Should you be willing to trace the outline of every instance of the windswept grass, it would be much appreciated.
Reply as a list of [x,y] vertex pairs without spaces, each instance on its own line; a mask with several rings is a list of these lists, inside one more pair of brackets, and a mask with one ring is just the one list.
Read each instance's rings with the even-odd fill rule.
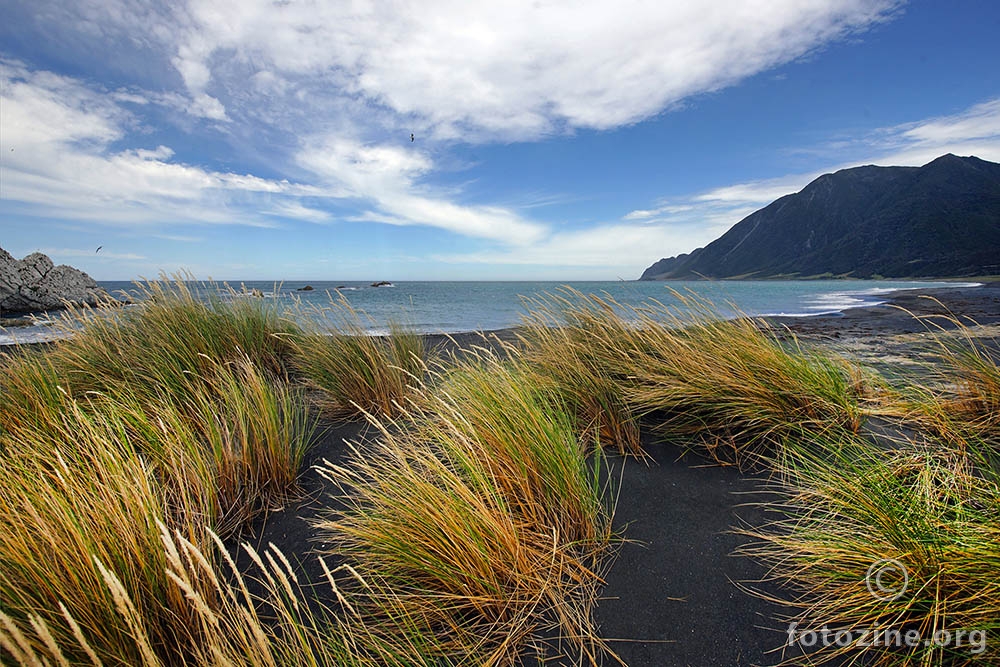
[[368,335],[364,322],[365,314],[354,309],[342,296],[328,307],[310,315],[309,320],[330,322],[330,326],[313,325],[306,334],[294,338],[295,367],[311,384],[325,394],[324,406],[334,415],[357,416],[369,412],[390,416],[398,414],[413,386],[418,385],[425,369],[423,339],[402,325],[393,324],[385,337]]
[[571,417],[556,398],[525,382],[520,368],[507,366],[495,358],[483,357],[448,373],[440,392],[406,413],[411,425],[380,424],[380,440],[359,449],[348,467],[325,466],[323,473],[341,487],[347,507],[321,526],[367,584],[363,603],[356,607],[381,644],[419,646],[422,655],[445,664],[514,664],[527,646],[561,641],[591,662],[604,651],[589,620],[598,579],[595,569],[610,538],[610,514],[601,501],[600,452],[589,460],[576,436]]
[[958,318],[922,317],[932,336],[917,352],[933,361],[922,366],[922,373],[904,375],[872,410],[887,420],[888,431],[878,436],[837,437],[839,445],[794,448],[790,456],[769,460],[782,484],[777,490],[784,499],[769,505],[780,517],[770,525],[743,532],[757,541],[742,551],[771,565],[770,576],[785,587],[780,601],[798,608],[795,633],[851,631],[853,639],[814,645],[806,657],[789,656],[789,662],[806,664],[927,665],[994,664],[1000,656],[1000,589],[996,576],[1000,563],[1000,461],[997,455],[998,397],[997,344],[978,338],[975,326]]
[[[837,628],[967,632],[965,646],[875,647],[863,659],[874,665],[949,665],[1000,659],[1000,469],[996,434],[1000,421],[1000,374],[994,349],[965,328],[939,338],[940,375],[912,401],[877,408],[923,439],[877,448],[858,431],[868,410],[865,381],[847,361],[803,347],[791,334],[749,317],[726,319],[708,302],[680,294],[676,309],[654,303],[637,309],[569,290],[531,300],[518,347],[470,350],[428,372],[422,338],[398,326],[385,336],[367,336],[362,315],[342,299],[324,310],[330,329],[301,330],[265,301],[235,295],[207,298],[179,280],[144,285],[141,305],[111,313],[73,311],[74,336],[41,353],[13,354],[0,367],[0,656],[17,664],[192,665],[509,665],[559,654],[589,665],[613,656],[593,628],[593,608],[612,534],[604,447],[641,456],[640,425],[730,463],[770,466],[784,493],[776,523],[748,531],[758,542],[745,552],[766,561],[798,607],[800,629]],[[332,571],[323,563],[335,610],[307,598],[287,557],[272,544],[262,552],[243,546],[260,580],[252,586],[222,542],[259,513],[288,499],[313,432],[303,380],[337,416],[367,416],[380,433],[342,465],[319,468],[341,491],[337,508],[320,526],[342,566]],[[904,597],[880,601],[864,585],[868,567],[886,557],[904,563],[911,581]],[[809,659],[840,658],[845,651],[834,647]],[[970,631],[988,641],[969,650]]]
[[662,327],[643,329],[643,341],[651,352],[639,359],[634,371],[639,381],[628,394],[630,401],[653,420],[662,435],[694,437],[716,457],[742,463],[758,464],[758,457],[787,445],[838,431],[856,432],[862,420],[855,372],[844,360],[801,347],[796,339],[782,340],[761,321],[743,317],[727,321],[712,317],[708,305],[689,300],[685,303],[694,315],[692,323],[675,314]]
[[[995,572],[1000,571],[1000,488],[996,471],[977,471],[968,457],[943,450],[921,452],[903,449],[890,453],[864,444],[851,447],[849,456],[831,457],[782,471],[791,482],[783,502],[775,506],[784,516],[770,525],[748,532],[759,541],[743,552],[771,564],[771,577],[785,585],[787,599],[802,611],[796,618],[797,632],[851,630],[855,640],[863,640],[862,631],[868,631],[867,645],[859,646],[853,641],[812,651],[807,664],[821,664],[863,650],[865,665],[944,665],[993,664],[1000,655],[1000,589]],[[887,558],[905,567],[907,581],[896,566],[886,569],[882,579],[875,578]],[[913,646],[898,638],[912,630],[920,640]]]
[[196,383],[220,364],[243,357],[251,358],[258,368],[279,377],[285,375],[289,350],[287,340],[299,331],[297,326],[283,317],[276,304],[263,299],[246,297],[212,284],[192,285],[180,274],[176,279],[137,283],[134,295],[140,305],[111,314],[95,309],[70,310],[67,327],[81,332],[58,344],[55,354],[70,386],[76,391],[95,391],[110,394],[124,386],[135,395],[173,396],[183,400],[192,382]]
[[[86,631],[88,647],[106,664],[139,664],[142,658],[132,641],[134,630],[118,612],[118,588],[133,600],[134,614],[142,618],[144,635],[169,658],[188,629],[180,593],[172,588],[164,573],[165,562],[156,523],[164,517],[164,499],[154,474],[115,417],[92,417],[72,403],[56,431],[22,435],[6,442],[5,462],[0,472],[0,607],[17,624],[35,617],[47,623],[58,644],[75,645],[73,627],[62,620],[67,615]],[[112,573],[117,582],[115,591],[105,584]],[[189,516],[199,508],[187,508]]]
[[591,418],[625,449],[635,450],[637,419],[652,423],[662,436],[693,440],[718,459],[751,464],[789,439],[801,439],[839,429],[856,432],[861,422],[858,373],[843,360],[801,347],[795,338],[772,331],[765,322],[746,317],[723,319],[714,305],[693,296],[674,293],[680,304],[674,309],[655,303],[643,308],[629,308],[608,299],[568,291],[536,301],[526,324],[525,357],[552,379],[579,413],[599,415]]
[[[950,315],[921,318],[932,335],[927,351],[934,364],[924,372],[927,376],[925,383],[904,388],[889,410],[902,418],[910,420],[952,444],[962,446],[967,440],[991,442],[993,451],[1000,447],[1000,339],[980,335],[979,326],[974,322]],[[982,454],[990,454],[975,446],[972,450]]]
[[[153,527],[158,537],[155,560],[165,585],[177,603],[176,611],[187,619],[187,633],[173,637],[167,654],[144,614],[144,592],[130,591],[115,572],[94,560],[101,576],[92,593],[112,599],[107,608],[113,627],[125,629],[120,641],[121,654],[103,655],[99,643],[103,639],[94,628],[62,605],[58,617],[29,614],[27,623],[19,623],[0,609],[0,647],[18,665],[127,665],[131,667],[165,667],[182,664],[210,667],[252,666],[359,667],[422,665],[419,655],[385,651],[367,655],[357,650],[358,642],[365,640],[364,628],[343,623],[334,613],[311,611],[307,597],[285,555],[272,544],[262,554],[247,544],[242,545],[256,567],[255,578],[263,592],[252,596],[248,573],[240,571],[220,538],[210,531],[194,541],[160,523]],[[337,589],[331,572],[330,585]]]
[[[159,522],[196,543],[206,526],[226,535],[267,507],[284,501],[295,489],[295,481],[313,429],[303,398],[281,375],[284,362],[281,322],[262,305],[248,301],[202,302],[183,284],[146,286],[148,301],[134,309],[109,314],[86,310],[71,313],[76,334],[44,352],[10,356],[0,370],[0,446],[5,462],[0,472],[0,604],[10,623],[49,626],[52,637],[37,635],[38,642],[65,644],[82,632],[88,636],[81,660],[95,654],[104,664],[138,664],[149,661],[149,650],[165,663],[185,662],[200,636],[184,596],[167,578]],[[211,602],[215,595],[211,581],[200,594]]]
[[631,382],[631,359],[639,353],[637,332],[615,308],[621,308],[611,300],[567,290],[556,294],[544,295],[525,301],[529,313],[522,319],[523,332],[520,336],[525,363],[534,371],[534,382],[547,386],[559,394],[572,409],[583,439],[616,449],[622,453],[641,455],[639,420],[635,410],[627,402],[625,394]]

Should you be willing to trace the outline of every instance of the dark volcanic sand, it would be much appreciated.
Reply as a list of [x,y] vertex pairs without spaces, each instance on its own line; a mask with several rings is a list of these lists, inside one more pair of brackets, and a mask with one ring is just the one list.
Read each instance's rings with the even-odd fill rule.
[[[600,631],[624,662],[633,667],[772,665],[780,662],[787,624],[777,619],[787,612],[741,590],[736,582],[752,582],[764,576],[764,569],[753,560],[732,554],[747,539],[733,533],[732,528],[747,524],[760,526],[768,517],[754,503],[764,500],[764,482],[735,468],[710,465],[693,454],[683,458],[677,444],[655,443],[646,433],[650,462],[630,460],[614,464],[622,483],[614,524],[626,539],[608,573],[596,618]],[[804,340],[818,342],[848,353],[857,348],[875,358],[911,344],[926,329],[910,315],[889,305],[847,311],[843,316],[784,319],[775,324],[788,327]],[[310,550],[322,546],[307,520],[329,505],[326,484],[312,469],[304,471],[302,482],[305,498],[263,518],[239,538],[264,547],[271,541],[303,563],[303,576],[324,593],[323,577]],[[935,290],[934,295],[956,314],[969,316],[983,324],[1000,323],[1000,286],[993,284],[982,288]],[[366,426],[354,421],[330,429],[309,455],[309,466],[325,458],[342,463],[347,452],[342,440],[360,437]],[[475,334],[461,334],[451,341],[442,336],[427,337],[428,345],[453,350],[469,344],[480,345],[483,339]],[[939,307],[910,293],[894,294],[892,303],[920,313],[935,312]],[[505,340],[514,341],[515,331],[497,332]]]
[[[779,660],[763,653],[781,645],[785,634],[773,617],[780,609],[740,590],[736,583],[757,581],[765,575],[764,569],[752,559],[731,555],[746,539],[731,532],[734,527],[747,524],[760,525],[767,519],[760,508],[751,505],[767,498],[761,491],[763,483],[730,467],[713,466],[691,454],[681,460],[682,449],[674,445],[649,443],[646,448],[653,460],[648,463],[626,460],[614,525],[627,539],[605,579],[607,584],[595,616],[602,636],[625,663],[632,666],[705,665],[725,666],[771,664]],[[615,472],[621,473],[620,461]]]

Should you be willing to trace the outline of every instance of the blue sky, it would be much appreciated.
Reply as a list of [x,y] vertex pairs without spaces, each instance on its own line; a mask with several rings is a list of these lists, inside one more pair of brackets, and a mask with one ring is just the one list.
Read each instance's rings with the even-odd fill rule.
[[991,1],[793,0],[714,2],[334,2],[287,0],[190,0],[161,3],[126,0],[0,1],[0,245],[17,257],[39,250],[103,280],[128,279],[186,268],[199,278],[291,280],[633,279],[655,260],[705,245],[749,213],[823,173],[860,164],[921,165],[948,151],[1000,162],[1000,4]]

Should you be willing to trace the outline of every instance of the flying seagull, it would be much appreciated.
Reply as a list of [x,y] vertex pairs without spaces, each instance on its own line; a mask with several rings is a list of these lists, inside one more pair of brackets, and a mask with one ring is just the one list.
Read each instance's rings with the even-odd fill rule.
[[103,247],[103,246],[104,245],[100,246],[96,249],[95,253],[99,253],[100,251]]
[[412,143],[415,139],[414,135],[415,134],[411,133],[411,141]]

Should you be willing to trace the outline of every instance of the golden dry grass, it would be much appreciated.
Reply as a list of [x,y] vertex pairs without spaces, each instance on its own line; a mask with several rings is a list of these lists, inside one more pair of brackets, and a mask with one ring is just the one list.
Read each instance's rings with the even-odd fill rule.
[[526,382],[522,367],[483,356],[448,373],[437,395],[425,397],[405,415],[409,424],[375,422],[382,431],[378,441],[358,449],[349,466],[323,468],[323,472],[342,489],[347,508],[321,526],[371,588],[357,607],[384,643],[402,641],[422,646],[422,653],[450,664],[515,664],[528,645],[543,646],[557,638],[590,663],[606,652],[593,629],[591,617],[602,554],[610,541],[610,513],[601,500],[600,453],[589,459],[575,433],[572,420],[557,398]]

